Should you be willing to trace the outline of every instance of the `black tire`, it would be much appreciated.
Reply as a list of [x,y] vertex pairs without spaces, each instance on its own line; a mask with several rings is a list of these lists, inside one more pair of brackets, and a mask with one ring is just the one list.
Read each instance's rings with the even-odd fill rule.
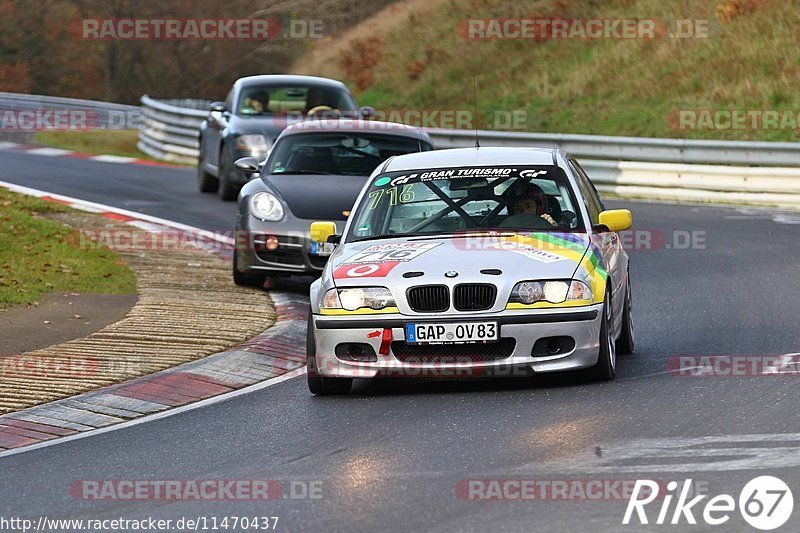
[[611,300],[610,293],[607,292],[603,309],[603,313],[600,332],[600,346],[598,360],[595,366],[589,369],[587,373],[589,379],[597,381],[609,381],[615,379],[616,373],[616,357],[615,342],[611,333]]
[[202,157],[202,150],[198,161],[197,172],[198,188],[201,193],[210,193],[217,192],[219,185],[219,180],[211,174],[206,171],[204,167],[204,161]]
[[351,392],[353,378],[333,378],[320,376],[317,369],[315,353],[315,343],[313,337],[312,318],[309,312],[307,331],[307,351],[306,355],[307,359],[307,379],[309,391],[315,395],[321,396],[340,395],[345,395]]
[[234,251],[233,262],[233,268],[232,268],[234,283],[237,285],[242,286],[261,287],[267,275],[263,274],[248,274],[240,272],[237,267],[237,253]]
[[634,327],[632,309],[632,295],[629,275],[626,287],[625,303],[623,308],[622,325],[620,335],[616,343],[616,353],[624,355],[633,353],[635,348],[635,342]]
[[223,145],[220,155],[219,166],[219,183],[218,194],[221,200],[226,201],[231,201],[236,200],[240,189],[232,183],[230,179],[230,174],[231,172],[227,146]]

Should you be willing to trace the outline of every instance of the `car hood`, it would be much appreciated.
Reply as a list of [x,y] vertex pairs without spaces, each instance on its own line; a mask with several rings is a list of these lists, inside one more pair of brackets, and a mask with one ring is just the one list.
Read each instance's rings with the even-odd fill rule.
[[590,237],[585,234],[567,233],[544,233],[520,234],[504,233],[470,234],[432,238],[423,237],[366,241],[341,245],[330,259],[329,266],[336,287],[374,285],[403,288],[428,284],[492,283],[509,292],[516,282],[526,280],[571,279],[576,272],[590,244]]
[[260,178],[268,187],[280,195],[293,215],[299,219],[340,221],[347,219],[343,212],[351,210],[359,193],[367,180],[369,176],[335,175],[318,175],[273,174]]

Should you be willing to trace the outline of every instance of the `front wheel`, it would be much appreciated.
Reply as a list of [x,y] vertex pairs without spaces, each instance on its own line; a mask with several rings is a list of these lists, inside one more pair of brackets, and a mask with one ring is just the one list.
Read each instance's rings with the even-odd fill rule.
[[307,377],[308,387],[311,393],[321,396],[336,395],[345,395],[350,393],[352,386],[353,378],[338,378],[324,377],[320,375],[317,367],[315,354],[316,350],[313,334],[312,316],[309,312],[307,331]]
[[616,348],[611,329],[611,300],[610,293],[607,292],[603,309],[603,313],[599,338],[600,344],[598,360],[595,366],[588,370],[588,377],[593,380],[602,381],[609,381],[615,379],[616,373]]

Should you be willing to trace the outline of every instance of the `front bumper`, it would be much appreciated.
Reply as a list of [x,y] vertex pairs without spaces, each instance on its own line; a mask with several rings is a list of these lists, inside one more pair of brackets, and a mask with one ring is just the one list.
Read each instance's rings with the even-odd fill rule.
[[[591,306],[567,308],[505,311],[492,315],[445,315],[435,318],[395,314],[350,316],[344,315],[314,315],[311,320],[316,351],[316,372],[325,377],[340,377],[369,378],[381,376],[434,377],[468,377],[518,375],[585,369],[594,366],[598,360],[603,303]],[[406,349],[393,343],[405,341],[404,323],[488,321],[497,320],[500,330],[500,339],[514,339],[513,349],[508,356],[495,354],[491,360],[476,360],[472,357],[438,361],[414,361],[405,356],[397,357],[395,347]],[[345,343],[369,343],[376,355],[377,361],[371,362],[352,361],[336,356],[336,346]],[[574,346],[571,350],[553,355],[533,356],[535,341],[546,337],[568,337],[574,339]],[[388,353],[380,354],[383,329],[391,329],[393,342],[388,344]],[[458,345],[465,347],[465,352],[471,352],[470,345]]]
[[[236,242],[237,265],[240,271],[247,274],[267,273],[290,274],[320,274],[329,256],[314,255],[310,254],[311,241],[310,237],[300,232],[292,232],[282,231],[278,228],[271,228],[267,230],[237,231]],[[266,237],[271,235],[278,238],[278,248],[269,252],[264,245]]]

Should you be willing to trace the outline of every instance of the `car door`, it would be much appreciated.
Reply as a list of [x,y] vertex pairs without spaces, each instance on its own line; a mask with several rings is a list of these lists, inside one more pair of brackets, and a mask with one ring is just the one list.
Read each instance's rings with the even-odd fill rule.
[[[624,300],[622,292],[627,273],[627,260],[621,245],[621,240],[617,232],[607,231],[600,231],[595,234],[597,245],[601,254],[611,282],[613,314],[617,321],[622,315]],[[578,162],[573,158],[569,158],[569,162],[575,175],[593,227],[599,225],[599,215],[605,208],[594,185]]]

